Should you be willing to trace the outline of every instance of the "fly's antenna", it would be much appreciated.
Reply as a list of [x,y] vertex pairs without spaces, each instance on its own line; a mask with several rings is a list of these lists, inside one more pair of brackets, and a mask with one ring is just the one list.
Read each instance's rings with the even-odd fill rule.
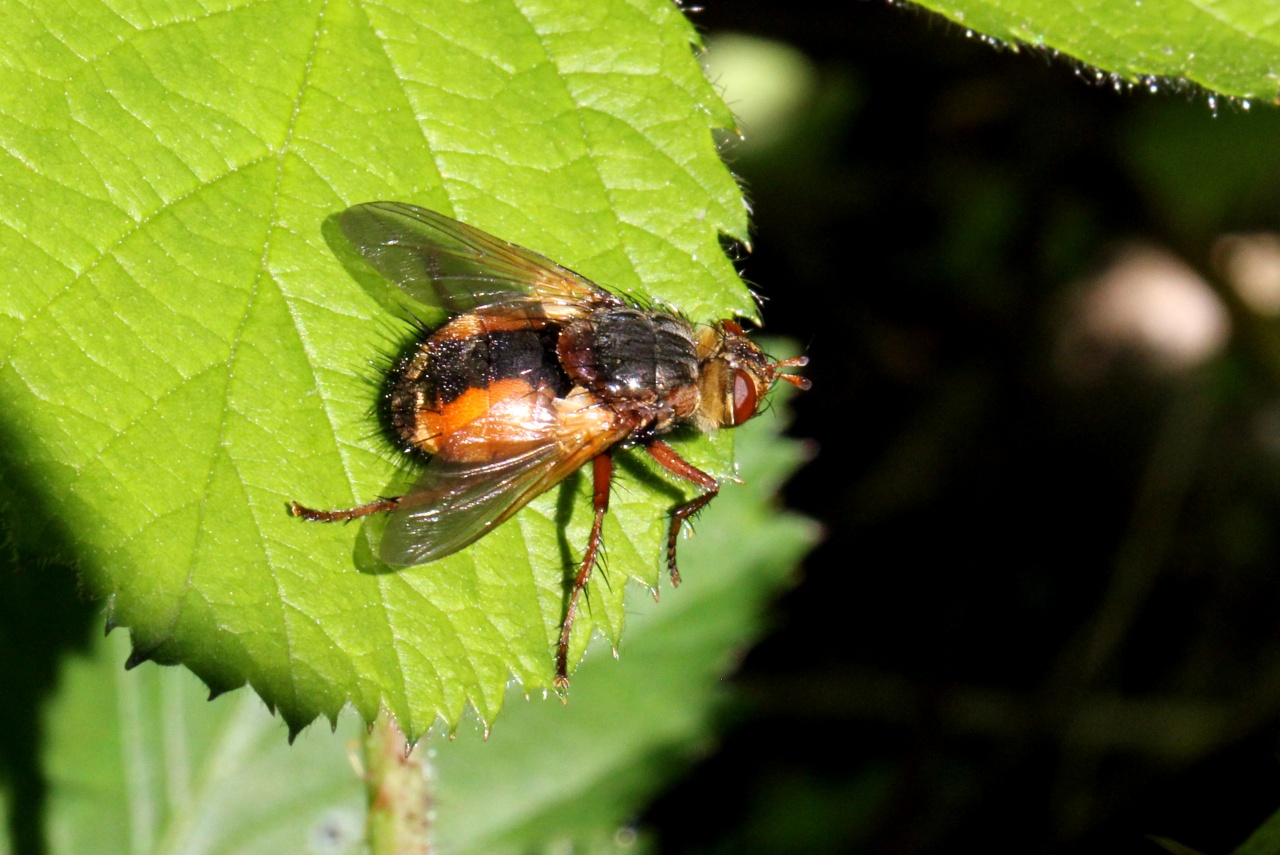
[[774,372],[774,380],[783,380],[803,391],[811,389],[811,380],[800,375],[779,373],[780,368],[802,368],[808,365],[809,360],[807,356],[799,356],[776,362],[771,366]]

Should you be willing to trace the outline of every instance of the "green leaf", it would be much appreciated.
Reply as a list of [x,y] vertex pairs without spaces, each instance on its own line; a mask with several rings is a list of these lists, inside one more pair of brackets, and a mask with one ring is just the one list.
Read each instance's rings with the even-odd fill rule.
[[[131,629],[138,660],[186,664],[217,690],[249,683],[297,729],[350,703],[367,719],[388,708],[411,738],[440,717],[455,723],[468,706],[492,722],[511,676],[530,689],[549,685],[568,569],[586,541],[585,479],[550,493],[472,548],[427,567],[382,576],[353,569],[358,527],[307,525],[287,514],[287,501],[342,508],[377,497],[397,471],[369,420],[371,363],[403,336],[407,323],[386,313],[337,263],[320,233],[324,219],[356,202],[390,198],[432,207],[547,255],[602,283],[677,306],[695,320],[754,314],[754,302],[719,248],[719,235],[746,236],[742,196],[715,152],[710,130],[732,119],[694,62],[692,27],[667,0],[568,2],[249,2],[157,8],[114,2],[40,2],[0,6],[0,23],[9,35],[0,51],[0,258],[11,276],[0,298],[0,471],[16,537],[78,563],[87,589],[110,598],[111,620]],[[576,657],[594,631],[619,641],[625,577],[657,583],[664,521],[677,492],[642,462],[625,464],[605,533],[614,585],[597,584],[572,646]],[[727,437],[681,445],[695,461],[724,472],[731,450]]]
[[337,736],[323,729],[307,733],[290,747],[282,737],[284,728],[251,693],[239,692],[210,702],[198,680],[181,670],[150,666],[127,673],[120,666],[129,644],[118,634],[97,643],[89,656],[70,659],[63,671],[61,688],[46,713],[48,739],[44,765],[50,795],[46,820],[49,855],[84,853],[219,852],[255,853],[308,852],[327,855],[359,852],[364,830],[364,790],[344,747],[361,730],[350,716]]
[[922,0],[920,5],[940,13],[968,29],[1007,42],[1044,48],[1073,57],[1099,69],[1098,82],[1131,83],[1158,89],[1167,79],[1193,82],[1213,92],[1271,103],[1280,98],[1280,27],[1271,4],[1242,0],[1137,0],[1133,2],[1108,2],[1104,0],[1064,3],[1054,0]]

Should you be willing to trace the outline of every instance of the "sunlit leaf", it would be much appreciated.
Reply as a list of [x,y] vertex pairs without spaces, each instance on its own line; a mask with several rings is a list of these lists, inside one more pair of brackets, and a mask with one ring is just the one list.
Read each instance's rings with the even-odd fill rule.
[[[605,284],[677,306],[695,320],[754,313],[754,304],[718,245],[721,234],[746,235],[742,196],[714,149],[710,129],[732,119],[695,63],[692,27],[667,0],[492,3],[239,2],[161,7],[83,0],[3,5],[0,89],[0,256],[10,276],[0,296],[0,469],[16,537],[78,563],[87,589],[110,598],[112,620],[129,628],[140,658],[185,664],[219,690],[249,683],[296,728],[351,703],[367,718],[389,708],[411,735],[471,708],[492,721],[511,675],[531,689],[550,684],[567,571],[586,539],[585,481],[551,493],[474,548],[432,565],[391,575],[361,574],[352,561],[359,527],[307,525],[287,514],[288,500],[341,508],[379,496],[397,468],[369,421],[371,364],[406,331],[336,261],[320,231],[326,218],[354,203],[387,197],[432,207],[542,252]],[[615,585],[598,585],[574,643],[575,656],[595,629],[619,639],[625,576],[656,582],[670,492],[645,486],[626,468],[606,533]],[[728,443],[692,447],[695,458],[727,466]]]

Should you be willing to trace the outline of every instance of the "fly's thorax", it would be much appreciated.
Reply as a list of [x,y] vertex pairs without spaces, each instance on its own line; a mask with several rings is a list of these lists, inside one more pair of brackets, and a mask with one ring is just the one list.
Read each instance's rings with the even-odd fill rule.
[[570,323],[563,328],[557,350],[562,365],[575,384],[586,388],[605,401],[657,404],[682,396],[684,390],[696,387],[698,366],[695,339],[688,323],[675,315],[625,306],[608,306]]

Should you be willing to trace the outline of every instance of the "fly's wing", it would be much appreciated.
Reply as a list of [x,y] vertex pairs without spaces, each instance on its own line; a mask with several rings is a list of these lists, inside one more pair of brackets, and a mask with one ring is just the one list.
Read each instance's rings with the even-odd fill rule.
[[399,202],[372,202],[351,207],[338,216],[339,226],[349,241],[376,270],[416,300],[446,310],[451,316],[496,305],[525,303],[529,309],[540,307],[547,316],[564,319],[584,314],[589,306],[621,301],[583,277],[534,252],[506,242],[484,232],[436,212]]
[[[431,458],[412,490],[403,497],[389,520],[380,540],[380,558],[391,567],[407,567],[431,562],[466,547],[503,522],[534,498],[622,439],[630,429],[610,409],[594,404],[587,394],[572,395],[539,438],[516,445],[482,463],[459,461],[442,452]],[[509,423],[518,413],[495,408],[449,438],[460,446],[489,443],[506,432],[529,432],[528,423]]]

